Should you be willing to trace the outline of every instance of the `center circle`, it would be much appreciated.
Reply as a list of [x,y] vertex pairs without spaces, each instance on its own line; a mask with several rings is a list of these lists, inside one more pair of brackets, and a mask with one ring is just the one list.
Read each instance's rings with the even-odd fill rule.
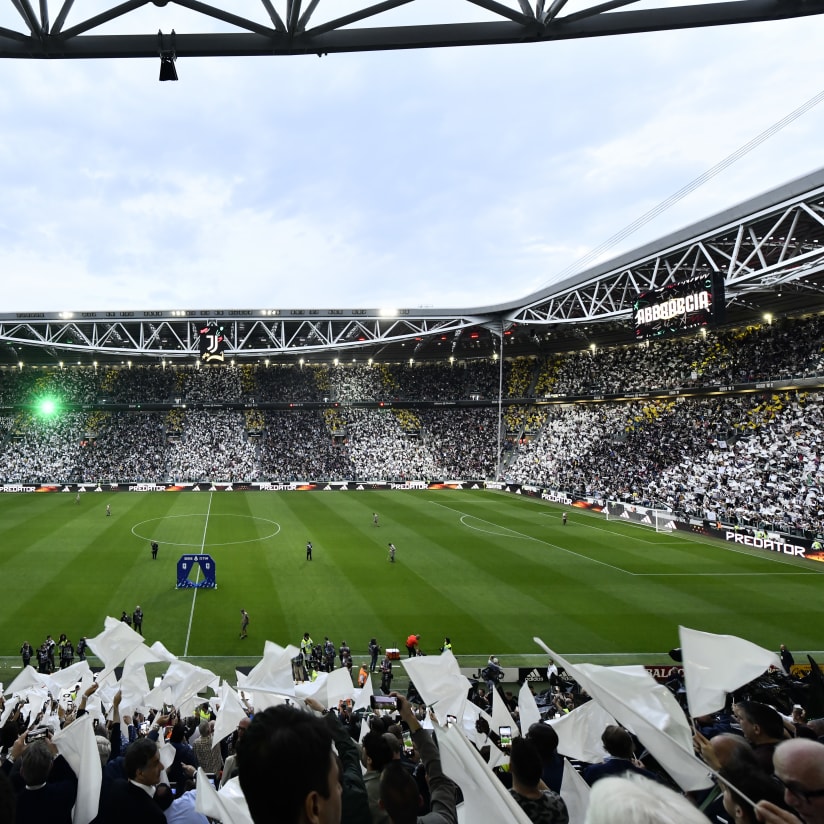
[[201,542],[193,543],[162,540],[155,535],[146,535],[139,531],[144,525],[167,521],[172,519],[189,518],[198,518],[202,524],[205,516],[201,514],[185,514],[181,515],[172,515],[159,518],[154,518],[139,522],[132,527],[131,532],[138,538],[148,541],[155,541],[159,544],[167,546],[207,548],[246,544],[266,540],[275,536],[281,531],[280,523],[259,516],[232,514],[214,514],[209,516],[209,521],[224,518],[243,518],[248,520],[259,521],[269,525],[274,530],[267,534],[248,539],[216,543],[205,543]]

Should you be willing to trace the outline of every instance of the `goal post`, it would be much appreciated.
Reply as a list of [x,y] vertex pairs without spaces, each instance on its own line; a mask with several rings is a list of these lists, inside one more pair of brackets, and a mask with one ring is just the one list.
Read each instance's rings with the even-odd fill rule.
[[656,509],[626,502],[614,501],[607,501],[603,511],[607,520],[616,520],[653,528],[656,532],[667,533],[673,532],[675,528],[674,515],[670,510]]

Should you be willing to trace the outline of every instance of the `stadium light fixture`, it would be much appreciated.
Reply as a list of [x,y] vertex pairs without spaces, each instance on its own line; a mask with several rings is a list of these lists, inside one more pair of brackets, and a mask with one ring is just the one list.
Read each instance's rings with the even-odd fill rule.
[[176,36],[174,28],[171,33],[169,47],[164,42],[164,38],[162,32],[158,30],[158,45],[160,58],[161,62],[160,66],[159,81],[177,81],[178,77],[175,66],[176,56],[176,48],[175,44]]
[[179,80],[174,63],[174,57],[168,56],[161,56],[161,61],[159,77],[159,81],[175,81]]

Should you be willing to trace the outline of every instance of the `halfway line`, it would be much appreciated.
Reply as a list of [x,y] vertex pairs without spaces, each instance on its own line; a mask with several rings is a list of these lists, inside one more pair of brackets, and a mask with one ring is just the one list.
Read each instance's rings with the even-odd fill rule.
[[[198,587],[194,586],[193,596],[183,655],[186,656],[188,652],[188,647],[192,625]],[[200,553],[202,555],[205,547],[206,534],[211,506],[213,493],[210,492],[202,541]],[[197,565],[195,584],[199,581],[200,564]]]

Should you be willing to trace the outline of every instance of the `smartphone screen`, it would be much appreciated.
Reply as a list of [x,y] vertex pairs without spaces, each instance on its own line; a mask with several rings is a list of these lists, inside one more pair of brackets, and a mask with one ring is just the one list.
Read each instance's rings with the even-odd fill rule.
[[507,750],[511,748],[512,738],[511,726],[499,726],[499,742],[501,750]]
[[29,731],[26,736],[26,743],[30,743],[34,741],[46,738],[48,736],[49,730],[47,727],[41,727]]
[[370,705],[373,710],[397,710],[398,708],[396,697],[391,696],[377,695],[373,694],[370,698]]

